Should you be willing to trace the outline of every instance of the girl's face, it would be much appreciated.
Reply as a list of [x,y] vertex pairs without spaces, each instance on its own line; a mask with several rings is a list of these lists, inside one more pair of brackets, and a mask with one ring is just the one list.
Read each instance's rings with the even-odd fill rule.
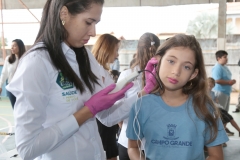
[[14,54],[18,55],[19,51],[19,48],[16,42],[12,42],[11,49],[11,53]]
[[110,56],[109,61],[109,63],[113,63],[115,59],[119,56],[118,52],[120,45],[120,43],[119,43],[115,46],[114,51],[114,52],[112,56]]
[[194,69],[195,63],[195,56],[194,52],[190,49],[185,47],[175,47],[168,50],[167,50],[165,54],[162,58],[161,61],[161,65],[159,70],[159,74],[160,78],[164,85],[166,90],[173,91],[178,90],[182,90],[182,87],[189,81],[196,77],[198,73],[198,69]]
[[208,81],[208,90],[209,92],[213,89],[214,85],[212,82]]
[[89,41],[90,37],[94,37],[96,34],[95,26],[100,20],[101,15],[102,11],[102,5],[93,3],[90,8],[91,9],[86,10],[86,11],[79,14],[75,15],[74,16],[69,13],[67,8],[65,6],[61,9],[60,16],[61,20],[64,20],[65,22],[64,27],[67,31],[68,35],[67,39],[65,39],[65,43],[69,46],[79,48],[81,47]]

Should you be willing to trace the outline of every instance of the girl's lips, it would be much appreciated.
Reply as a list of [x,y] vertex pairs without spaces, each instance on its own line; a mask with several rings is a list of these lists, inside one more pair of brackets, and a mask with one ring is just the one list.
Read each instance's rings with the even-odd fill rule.
[[173,84],[177,84],[178,82],[178,80],[172,78],[168,78],[168,81]]

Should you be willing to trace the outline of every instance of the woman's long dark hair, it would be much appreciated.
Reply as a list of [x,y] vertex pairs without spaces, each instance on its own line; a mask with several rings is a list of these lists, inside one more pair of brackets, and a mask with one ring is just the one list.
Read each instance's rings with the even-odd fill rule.
[[[26,51],[25,46],[22,40],[20,39],[16,39],[11,42],[15,42],[17,45],[19,49],[18,58],[19,60],[25,52]],[[16,60],[16,55],[15,54],[11,54],[8,60],[9,63],[11,64],[15,62]]]
[[68,36],[67,32],[63,26],[60,17],[60,11],[63,6],[66,6],[71,15],[76,15],[80,13],[84,12],[90,8],[91,4],[95,3],[103,6],[104,0],[47,0],[47,1],[43,9],[43,11],[40,28],[35,43],[39,42],[43,42],[45,46],[36,49],[45,49],[47,50],[54,65],[56,69],[61,70],[62,74],[71,82],[73,82],[76,88],[80,90],[81,94],[85,91],[84,82],[91,93],[93,93],[95,84],[99,84],[97,80],[98,79],[91,70],[88,54],[85,47],[77,48],[71,48],[74,50],[79,67],[80,73],[82,80],[80,79],[71,67],[66,59],[62,50],[61,44]]

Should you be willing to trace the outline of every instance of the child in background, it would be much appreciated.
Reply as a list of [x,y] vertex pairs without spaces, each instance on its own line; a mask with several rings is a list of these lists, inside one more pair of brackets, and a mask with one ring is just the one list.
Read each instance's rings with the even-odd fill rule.
[[[234,79],[230,79],[232,78],[232,74],[228,67],[226,65],[228,61],[228,53],[224,50],[218,50],[215,54],[217,62],[213,67],[212,70],[212,78],[215,79],[215,83],[216,83],[215,87],[213,89],[214,92],[219,101],[219,103],[227,112],[229,111],[230,95],[230,94],[232,90],[232,84],[233,86],[236,82],[236,80]],[[228,129],[227,132],[228,133],[229,133]]]
[[[238,125],[230,114],[225,110],[223,108],[218,102],[218,100],[213,91],[212,90],[215,85],[215,80],[213,78],[209,77],[208,80],[208,90],[210,95],[212,99],[216,104],[217,107],[218,105],[221,115],[223,124],[225,129],[226,129],[227,122],[228,123],[230,122],[233,127],[239,132],[239,138],[240,136],[240,129]],[[232,135],[235,133],[233,132],[229,133],[228,134]],[[225,143],[224,146],[226,146]]]
[[[119,81],[127,77],[133,73],[135,71],[141,71],[146,69],[152,71],[153,71],[153,64],[157,64],[158,60],[154,57],[156,53],[157,48],[160,46],[160,41],[158,37],[154,34],[153,33],[145,32],[139,39],[137,47],[137,52],[135,58],[135,62],[132,64],[130,69],[121,72],[120,76],[119,77]],[[126,92],[126,96],[136,95],[139,93],[145,94],[152,90],[155,86],[148,75],[148,72],[143,72],[133,81],[134,85],[129,92]],[[119,159],[122,160],[130,160],[129,156],[128,155],[128,139],[126,135],[126,130],[128,123],[128,118],[125,118],[119,125],[121,129],[121,132],[119,136],[118,143]],[[132,104],[136,101],[134,101],[130,104]]]
[[[162,85],[162,90],[158,85],[152,93],[145,96],[138,100],[132,107],[129,117],[127,132],[127,137],[129,138],[128,147],[128,151],[130,159],[145,159],[154,160],[158,159],[165,160],[174,160],[172,159],[187,160],[192,159],[197,160],[201,160],[205,159],[203,149],[206,145],[208,153],[208,158],[222,160],[223,158],[222,144],[229,140],[228,139],[219,115],[212,101],[208,95],[207,88],[207,80],[202,51],[199,44],[194,36],[178,34],[164,42],[159,48],[156,55],[160,55],[161,59],[158,64],[157,69]],[[146,140],[145,145],[145,155],[141,154],[138,148],[143,138]]]
[[121,73],[117,70],[110,70],[110,72],[109,70],[110,74],[112,77],[115,83],[116,83],[120,74]]

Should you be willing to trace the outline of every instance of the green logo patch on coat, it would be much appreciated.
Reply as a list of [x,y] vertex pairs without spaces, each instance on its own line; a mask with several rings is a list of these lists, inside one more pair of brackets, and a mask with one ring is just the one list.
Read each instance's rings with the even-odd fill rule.
[[68,79],[63,76],[62,72],[59,72],[56,82],[62,89],[68,89],[73,88],[73,83],[68,81]]

